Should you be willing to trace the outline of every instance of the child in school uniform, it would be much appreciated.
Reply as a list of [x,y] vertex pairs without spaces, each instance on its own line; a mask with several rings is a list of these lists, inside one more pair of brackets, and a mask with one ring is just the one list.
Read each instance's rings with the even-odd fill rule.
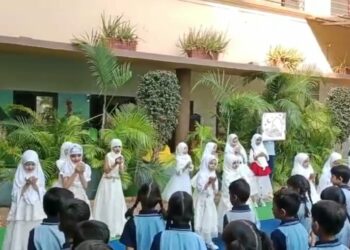
[[[324,200],[331,200],[336,202],[339,204],[346,210],[346,202],[345,197],[343,192],[340,187],[335,186],[331,186],[323,190],[321,194],[321,199]],[[349,214],[346,214],[347,216],[343,227],[340,232],[336,235],[336,237],[339,241],[339,242],[348,247],[350,247],[350,218]]]
[[340,164],[340,160],[342,159],[342,155],[336,152],[331,153],[331,154],[326,162],[323,167],[321,176],[319,180],[319,183],[317,187],[317,191],[320,195],[324,189],[328,187],[332,186],[331,177],[331,168]]
[[179,250],[177,249],[186,250],[208,250],[202,238],[194,232],[194,214],[193,201],[191,196],[187,192],[179,191],[173,194],[170,199],[168,204],[168,208],[166,230],[157,234],[154,238],[152,245],[151,250]]
[[301,203],[297,215],[301,224],[304,226],[308,233],[311,233],[311,211],[312,203],[310,187],[309,183],[307,179],[301,175],[295,175],[290,177],[287,181],[287,186],[296,192],[299,193],[301,199]]
[[58,160],[56,162],[56,166],[58,170],[58,178],[56,184],[53,186],[62,187],[63,187],[63,182],[62,177],[60,174],[61,170],[66,162],[69,156],[69,151],[70,147],[74,144],[72,142],[66,141],[61,146],[60,152],[60,156]]
[[[271,240],[269,238],[266,234],[258,229],[255,224],[250,221],[242,220],[236,220],[229,223],[225,228],[223,232],[223,236],[222,237],[226,247],[226,250],[269,250],[274,250]],[[280,249],[275,249],[276,250]]]
[[82,200],[74,198],[73,199],[69,199],[63,202],[59,212],[60,223],[59,226],[59,230],[64,233],[65,237],[65,242],[62,247],[63,250],[70,250],[73,245],[73,238],[76,232],[76,227],[79,222],[89,220],[91,214],[90,209],[88,204]]
[[105,156],[104,173],[98,187],[95,199],[94,211],[93,215],[94,219],[101,221],[108,225],[112,237],[120,236],[126,222],[125,215],[127,208],[123,192],[121,179],[120,178],[120,172],[124,171],[124,158],[122,154],[122,142],[118,139],[113,139],[111,142],[111,151]]
[[108,244],[110,237],[110,232],[107,225],[104,223],[100,221],[94,220],[90,220],[88,221],[83,221],[77,224],[77,225],[74,236],[73,237],[73,249],[78,249],[84,242],[89,241],[100,241],[106,244]]
[[86,191],[88,184],[91,180],[91,169],[89,165],[83,162],[83,148],[78,144],[72,144],[69,150],[69,156],[66,160],[62,168],[61,169],[60,174],[62,179],[63,187],[73,192],[75,198],[85,201],[90,207],[90,202],[87,196]]
[[316,176],[313,168],[310,162],[310,160],[309,156],[305,153],[299,153],[295,156],[294,161],[294,163],[291,175],[301,175],[303,176],[309,181],[311,194],[312,202],[315,203],[320,199],[318,194],[316,190],[315,183]]
[[224,215],[223,220],[224,228],[232,221],[239,220],[245,220],[250,221],[255,224],[260,229],[260,223],[256,216],[255,212],[250,209],[249,205],[246,204],[249,198],[250,194],[250,189],[249,184],[242,178],[232,182],[229,187],[230,196],[230,200],[232,205],[232,210],[229,211]]
[[3,245],[3,250],[27,250],[29,233],[31,229],[40,224],[45,217],[42,203],[45,190],[45,178],[39,160],[38,154],[32,150],[28,150],[24,152],[18,165],[13,183],[11,207],[7,218],[8,224],[6,230],[5,239]]
[[241,168],[242,164],[242,158],[240,155],[232,154],[225,154],[224,159],[224,168],[223,166],[224,171],[222,179],[222,184],[220,201],[218,207],[218,224],[219,232],[222,233],[223,227],[223,217],[227,211],[231,210],[232,206],[230,199],[230,195],[229,188],[231,183],[237,180],[245,177],[243,173]]
[[194,205],[196,213],[195,214],[195,231],[201,235],[206,243],[207,247],[210,249],[218,249],[218,247],[213,243],[212,238],[217,237],[218,233],[218,229],[217,224],[218,223],[216,206],[214,201],[215,195],[218,191],[218,182],[215,170],[217,169],[218,159],[213,155],[209,154],[202,160],[196,183],[196,189],[198,195]]
[[[165,222],[163,218],[164,212],[162,200],[161,195],[159,188],[154,182],[147,184],[143,184],[139,189],[135,203],[127,212],[125,216],[129,218],[125,225],[120,241],[123,244],[129,248],[127,249],[141,250],[146,249],[150,249],[154,236],[160,232],[165,230]],[[141,209],[138,215],[133,215],[135,209],[141,202]],[[161,210],[156,210],[156,205],[160,206]]]
[[180,142],[176,148],[176,172],[171,178],[167,184],[162,194],[163,200],[168,201],[172,194],[178,191],[182,191],[186,192],[191,195],[192,193],[192,189],[190,176],[190,172],[193,171],[193,166],[191,157],[188,153],[188,147],[186,143]]
[[315,244],[310,250],[321,250],[325,249],[330,250],[348,250],[348,248],[339,242],[336,236],[341,230],[343,226],[346,219],[346,212],[344,208],[339,204],[333,201],[329,200],[322,200],[313,205],[312,210],[312,225],[313,233],[318,236],[319,240]]
[[308,233],[297,217],[297,215],[300,205],[300,199],[299,194],[291,190],[286,188],[282,188],[274,194],[273,203],[273,213],[275,217],[281,221],[280,226],[272,232],[271,237],[273,244],[275,249],[282,250],[295,250],[308,249]]
[[43,207],[47,217],[41,224],[30,231],[28,243],[28,250],[40,250],[45,249],[56,250],[60,250],[62,246],[65,242],[65,237],[63,232],[59,231],[59,210],[63,202],[74,197],[73,193],[66,189],[57,187],[55,187],[48,190],[44,196],[43,201]]
[[265,206],[265,201],[269,200],[272,196],[273,191],[271,181],[269,176],[271,172],[271,170],[268,164],[269,157],[267,152],[262,142],[262,137],[260,134],[256,134],[252,137],[251,144],[251,148],[249,158],[251,168],[255,175],[256,182],[258,183],[258,201],[260,205]]
[[349,214],[350,216],[350,188],[348,185],[348,183],[350,179],[350,169],[348,166],[340,165],[338,166],[336,166],[331,169],[331,176],[332,174],[331,180],[332,184],[336,186],[340,187],[344,194],[346,201],[346,206],[347,214]]

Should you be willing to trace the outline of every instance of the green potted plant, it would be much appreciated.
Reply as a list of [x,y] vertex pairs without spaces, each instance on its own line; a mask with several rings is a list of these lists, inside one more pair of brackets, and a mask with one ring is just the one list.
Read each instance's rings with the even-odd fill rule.
[[132,25],[130,21],[124,21],[123,16],[109,17],[108,18],[104,15],[101,16],[102,23],[101,36],[106,42],[110,48],[117,49],[136,50],[138,39],[136,32],[135,26]]
[[183,52],[185,54],[189,57],[205,59],[217,60],[220,53],[224,52],[229,42],[224,33],[209,29],[197,29],[191,28],[188,33],[185,33],[179,40],[178,46]]
[[286,48],[280,45],[274,47],[271,47],[267,55],[267,64],[270,66],[274,66],[289,71],[295,71],[304,60],[303,56],[297,49],[291,48]]

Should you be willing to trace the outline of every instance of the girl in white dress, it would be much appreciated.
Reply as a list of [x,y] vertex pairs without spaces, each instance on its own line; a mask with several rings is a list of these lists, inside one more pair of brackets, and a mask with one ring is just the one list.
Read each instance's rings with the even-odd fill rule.
[[56,162],[56,166],[58,169],[58,179],[56,185],[53,185],[59,187],[63,187],[62,179],[60,174],[61,170],[67,159],[68,156],[69,158],[68,152],[69,154],[69,150],[73,143],[68,141],[66,142],[64,142],[61,146],[60,153],[60,157]]
[[[240,168],[244,175],[246,180],[250,186],[251,193],[250,194],[251,199],[248,203],[252,202],[254,207],[257,207],[256,202],[258,199],[258,189],[257,182],[255,176],[253,172],[248,165],[248,159],[246,151],[242,145],[241,144],[237,135],[235,134],[230,134],[227,139],[227,140],[225,148],[225,155],[228,154],[237,154],[241,155],[242,159],[242,163],[240,167]],[[224,168],[224,172],[225,174],[225,170]]]
[[251,146],[249,158],[251,168],[255,175],[255,177],[258,187],[258,197],[260,205],[265,206],[265,202],[273,197],[273,191],[271,181],[269,176],[271,172],[268,162],[269,157],[267,152],[262,142],[262,136],[259,134],[255,134],[251,141]]
[[229,187],[232,182],[238,179],[242,178],[247,179],[242,170],[242,164],[243,160],[241,154],[225,154],[224,159],[224,163],[222,181],[221,196],[220,201],[218,207],[218,229],[221,234],[223,230],[223,218],[226,213],[227,212],[232,209],[232,205],[230,200]]
[[124,214],[125,215],[127,208],[123,192],[121,179],[120,178],[120,172],[124,171],[124,158],[121,153],[122,151],[122,142],[118,139],[113,139],[111,142],[111,151],[105,156],[104,173],[99,184],[95,199],[94,214],[94,219],[101,221],[108,225],[111,236],[121,236],[126,221]]
[[301,175],[303,176],[309,181],[310,185],[311,197],[313,204],[319,201],[321,199],[320,198],[316,190],[315,183],[315,173],[313,168],[311,164],[310,163],[309,156],[305,153],[299,153],[295,156],[294,160],[294,164],[291,175]]
[[19,163],[15,174],[15,178],[13,184],[11,208],[7,218],[8,224],[6,230],[6,234],[3,249],[10,250],[26,250],[28,241],[29,233],[35,226],[39,225],[46,216],[44,212],[42,203],[45,190],[45,178],[36,152],[32,150],[28,150],[23,153],[20,163]]
[[217,157],[211,154],[207,154],[202,161],[196,182],[197,198],[194,205],[195,209],[195,231],[202,236],[206,244],[209,249],[218,249],[218,247],[213,243],[212,238],[217,237],[218,233],[217,222],[217,213],[216,206],[214,201],[215,195],[218,191],[218,182],[215,171],[217,167],[218,162]]
[[321,195],[322,191],[328,187],[332,186],[331,177],[331,169],[334,165],[335,166],[341,162],[338,162],[342,159],[342,155],[336,152],[333,152],[328,159],[324,165],[322,170],[322,174],[319,180],[319,183],[317,188],[317,192]]
[[91,180],[91,169],[89,165],[83,162],[83,148],[78,144],[72,144],[69,150],[69,156],[66,160],[61,169],[60,174],[62,179],[63,187],[73,192],[75,198],[85,201],[91,208],[89,200],[87,196],[86,191],[88,184]]
[[188,153],[188,147],[186,143],[180,142],[176,149],[176,172],[171,178],[164,190],[162,196],[164,200],[168,201],[173,193],[178,191],[182,191],[186,192],[192,196],[192,190],[190,177],[190,173],[193,169],[192,159]]

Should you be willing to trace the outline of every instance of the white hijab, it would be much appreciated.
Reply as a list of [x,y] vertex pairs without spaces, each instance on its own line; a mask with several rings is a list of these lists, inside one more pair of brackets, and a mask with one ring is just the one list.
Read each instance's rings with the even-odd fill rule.
[[214,148],[217,147],[217,144],[213,142],[208,142],[206,145],[202,155],[202,161],[203,159],[206,155],[213,155]]
[[[262,168],[266,168],[268,166],[267,159],[265,158],[269,156],[268,155],[267,151],[264,146],[262,140],[262,136],[259,134],[254,134],[254,135],[251,140],[252,153],[255,155],[257,155],[261,153],[264,153],[266,157],[261,157],[258,157],[257,161]],[[258,139],[261,139],[261,142],[258,146],[257,143],[256,143]]]
[[228,154],[234,153],[234,149],[231,144],[232,141],[237,138],[238,142],[237,146],[241,147],[240,148],[240,153],[242,156],[244,165],[245,164],[247,164],[247,155],[246,151],[239,141],[239,139],[237,135],[235,134],[230,134],[227,138],[227,139],[225,147],[225,154],[230,153]]
[[[39,193],[31,186],[27,189],[23,196],[25,203],[33,205],[38,201],[42,200],[45,189],[45,178],[39,159],[38,155],[35,151],[31,150],[26,150],[23,154],[19,163],[15,174],[15,178],[13,184],[12,197],[18,202],[21,197],[21,193],[27,179],[33,176],[37,178],[37,185],[39,189]],[[33,162],[35,165],[35,169],[31,173],[25,172],[24,165],[28,162]]]
[[187,144],[183,142],[181,142],[177,145],[176,150],[176,169],[179,173],[180,172],[190,163],[191,165],[192,161],[192,160],[190,156],[187,152],[185,154],[185,148],[188,148]]
[[[243,165],[243,159],[241,155],[233,154],[225,154],[224,165],[224,171],[223,178],[225,178],[229,180],[231,182],[244,177],[242,165]],[[233,162],[234,162],[237,161],[239,162],[239,166],[235,169],[233,167]]]
[[216,156],[211,154],[207,154],[202,160],[200,167],[200,169],[198,173],[198,180],[201,179],[205,179],[207,183],[209,177],[216,177],[216,172],[209,169],[209,165],[212,160],[217,160]]
[[[110,145],[111,143],[111,150],[108,154],[107,152],[108,161],[109,159],[109,164],[112,165],[115,163],[116,158],[121,157],[119,156],[123,156],[121,155],[122,147],[122,141],[119,139],[112,139]],[[120,147],[120,151],[119,153],[115,153],[113,150],[114,147],[116,147],[118,146]]]
[[67,156],[60,173],[64,177],[70,176],[74,173],[75,169],[75,165],[73,163],[70,158],[70,155],[79,154],[83,157],[83,149],[81,145],[74,143],[73,143],[69,149],[68,152],[68,156]]
[[319,181],[319,186],[318,184],[317,190],[319,194],[326,188],[330,186],[332,186],[331,179],[331,169],[333,165],[333,163],[337,161],[342,159],[342,155],[336,152],[332,152],[328,159],[324,165],[322,170],[322,174]]
[[308,181],[310,177],[310,175],[314,173],[313,167],[309,163],[308,167],[304,167],[303,164],[309,158],[308,154],[304,153],[299,153],[295,156],[294,161],[294,163],[292,171],[292,176],[295,175],[300,175],[304,176]]
[[72,142],[66,141],[61,145],[60,154],[60,158],[56,161],[56,165],[59,170],[60,171],[64,164],[66,160],[69,155],[69,151],[70,147],[74,144]]

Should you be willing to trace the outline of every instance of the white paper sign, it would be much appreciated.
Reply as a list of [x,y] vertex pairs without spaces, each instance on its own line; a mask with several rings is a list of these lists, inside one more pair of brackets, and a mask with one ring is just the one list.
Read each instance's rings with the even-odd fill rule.
[[276,112],[274,113],[264,113],[262,119],[262,127],[261,125],[262,131],[262,136],[264,141],[272,141],[285,140],[286,136],[286,113],[282,113]]

